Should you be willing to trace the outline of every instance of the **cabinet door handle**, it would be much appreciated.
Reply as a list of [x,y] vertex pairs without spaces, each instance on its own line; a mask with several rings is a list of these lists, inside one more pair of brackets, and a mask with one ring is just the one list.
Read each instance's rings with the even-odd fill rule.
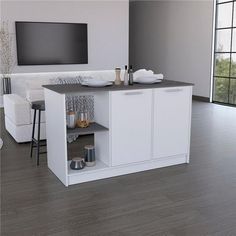
[[176,88],[174,89],[166,89],[165,92],[180,92],[184,90],[180,88]]
[[136,91],[134,92],[126,92],[123,94],[128,95],[139,95],[144,93],[140,91]]

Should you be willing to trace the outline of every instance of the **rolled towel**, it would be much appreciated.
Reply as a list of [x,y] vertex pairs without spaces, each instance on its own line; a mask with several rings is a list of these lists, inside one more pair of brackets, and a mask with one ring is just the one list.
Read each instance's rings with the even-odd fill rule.
[[151,70],[142,69],[135,71],[133,75],[134,80],[134,82],[136,78],[141,77],[151,76],[155,73]]
[[156,78],[156,79],[163,80],[164,79],[164,75],[160,73],[161,74],[154,74],[153,76],[157,77]]
[[152,74],[154,75],[147,76],[143,76],[135,78],[135,80],[133,81],[142,82],[142,81],[145,82],[143,81],[150,82],[156,80],[163,80],[164,77],[163,74]]

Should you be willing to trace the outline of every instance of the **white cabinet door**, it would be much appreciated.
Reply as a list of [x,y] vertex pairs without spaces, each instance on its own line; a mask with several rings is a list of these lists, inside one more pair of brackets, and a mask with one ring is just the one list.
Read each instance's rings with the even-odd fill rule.
[[146,89],[148,90],[136,90],[116,91],[110,93],[111,127],[110,131],[111,139],[111,146],[112,166],[138,162],[147,160],[151,158],[151,122],[152,94],[152,90]]
[[153,157],[156,158],[166,157],[181,154],[188,154],[190,133],[191,117],[192,90],[192,87],[175,87],[173,88],[168,88],[154,89],[154,118],[153,141]]

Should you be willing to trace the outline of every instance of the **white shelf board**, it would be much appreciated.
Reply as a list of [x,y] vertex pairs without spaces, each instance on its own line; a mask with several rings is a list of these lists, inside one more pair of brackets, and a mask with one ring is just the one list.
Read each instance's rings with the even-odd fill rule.
[[101,161],[100,160],[96,160],[96,165],[92,167],[89,167],[85,166],[85,168],[80,170],[72,170],[70,167],[70,162],[72,161],[68,161],[68,175],[70,176],[74,175],[78,175],[88,173],[96,172],[102,170],[110,168],[107,166],[109,165],[107,165]]

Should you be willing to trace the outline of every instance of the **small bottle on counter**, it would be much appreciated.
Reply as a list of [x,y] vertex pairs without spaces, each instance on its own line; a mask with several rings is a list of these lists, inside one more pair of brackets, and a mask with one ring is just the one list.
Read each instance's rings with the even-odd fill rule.
[[132,65],[130,65],[129,72],[129,85],[133,85],[133,72]]
[[129,83],[129,78],[128,71],[128,67],[129,66],[125,65],[124,79],[124,84],[126,87]]
[[116,77],[115,81],[115,85],[120,85],[121,84],[121,80],[120,76],[121,72],[121,68],[117,68],[119,67],[115,68]]

